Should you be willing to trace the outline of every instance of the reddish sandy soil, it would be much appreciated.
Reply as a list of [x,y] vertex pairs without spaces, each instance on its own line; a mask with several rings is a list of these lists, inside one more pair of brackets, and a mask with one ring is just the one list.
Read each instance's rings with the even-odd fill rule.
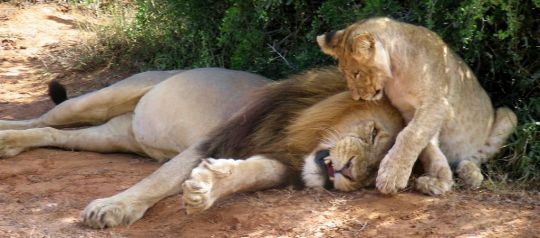
[[[155,162],[133,155],[65,151],[50,149],[36,149],[14,157],[0,160],[0,237],[535,237],[540,237],[540,193],[536,191],[490,191],[486,189],[475,191],[458,190],[443,197],[430,197],[411,192],[405,192],[395,196],[382,196],[372,189],[347,194],[327,191],[298,191],[286,188],[235,195],[219,202],[211,209],[201,214],[186,216],[179,196],[169,197],[149,210],[143,219],[130,226],[101,230],[93,230],[80,224],[80,211],[93,199],[112,195],[127,188],[160,166]],[[54,62],[54,56],[92,34],[78,29],[75,21],[98,21],[93,15],[54,5],[30,5],[22,8],[12,5],[0,4],[0,112],[0,118],[21,119],[39,115],[53,106],[46,97],[46,82],[54,78],[66,83],[72,95],[99,88],[124,76],[107,69],[88,73],[65,72],[65,67]]]

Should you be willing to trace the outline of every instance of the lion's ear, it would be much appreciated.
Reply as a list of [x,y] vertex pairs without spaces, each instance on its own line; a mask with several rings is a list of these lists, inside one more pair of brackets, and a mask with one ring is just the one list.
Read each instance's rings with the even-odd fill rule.
[[364,32],[356,35],[353,38],[352,46],[354,54],[355,54],[354,57],[362,59],[368,59],[372,58],[375,52],[375,40],[372,34],[368,32]]
[[343,30],[342,30],[335,32],[331,32],[321,35],[320,34],[317,38],[317,42],[321,49],[323,53],[324,53],[333,57],[337,57],[336,51],[337,43],[342,35],[343,34]]

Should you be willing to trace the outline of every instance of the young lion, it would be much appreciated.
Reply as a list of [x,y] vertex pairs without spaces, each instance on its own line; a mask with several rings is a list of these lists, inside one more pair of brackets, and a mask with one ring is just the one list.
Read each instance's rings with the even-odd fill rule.
[[422,177],[417,180],[417,187],[421,190],[426,190],[426,184],[438,185],[442,188],[438,191],[424,191],[432,193],[443,193],[451,188],[452,178],[447,160],[465,184],[474,188],[479,187],[483,179],[479,165],[494,155],[503,144],[517,123],[516,115],[509,108],[498,108],[495,113],[490,99],[468,66],[433,32],[423,27],[400,22],[387,18],[373,18],[359,22],[339,31],[318,36],[317,41],[323,52],[338,59],[339,68],[346,78],[353,99],[379,100],[384,92],[406,121],[407,125],[399,134],[394,145],[382,161],[377,175],[376,186],[383,193],[394,193],[406,186],[413,164],[419,155],[430,177]]

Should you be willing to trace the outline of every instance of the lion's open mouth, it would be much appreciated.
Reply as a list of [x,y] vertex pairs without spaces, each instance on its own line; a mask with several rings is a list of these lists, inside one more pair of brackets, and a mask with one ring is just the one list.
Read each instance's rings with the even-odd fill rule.
[[336,174],[340,174],[350,181],[354,181],[352,173],[352,160],[354,157],[349,158],[346,164],[339,170],[335,170],[333,163],[329,156],[330,155],[329,150],[321,150],[316,153],[315,160],[326,176],[326,182],[325,187],[333,187],[333,183]]
[[325,157],[325,162],[327,169],[327,174],[330,180],[334,182],[335,176],[335,174],[340,174],[349,180],[353,181],[352,170],[352,156],[348,161],[341,169],[336,171],[334,168],[332,161],[331,161],[328,156],[326,159]]
[[327,189],[331,189],[334,187],[333,184],[334,174],[335,176],[334,170],[332,164],[326,164],[326,158],[328,158],[330,154],[328,149],[323,150],[317,151],[314,159],[316,164],[318,165],[324,175],[325,179],[325,182],[324,187]]

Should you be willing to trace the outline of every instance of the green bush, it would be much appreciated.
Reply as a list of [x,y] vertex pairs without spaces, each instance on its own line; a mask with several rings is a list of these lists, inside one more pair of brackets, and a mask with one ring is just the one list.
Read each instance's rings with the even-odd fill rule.
[[275,79],[309,68],[336,63],[320,52],[315,42],[316,35],[342,28],[360,19],[375,16],[389,16],[400,20],[425,26],[438,33],[469,64],[493,99],[495,106],[506,105],[514,108],[520,119],[520,126],[512,138],[508,147],[496,162],[507,168],[512,178],[540,184],[540,136],[538,131],[540,114],[540,76],[539,31],[540,21],[538,17],[540,0],[438,0],[424,1],[368,0],[364,1],[334,0],[325,1],[275,0],[250,1],[244,0],[210,1],[206,0],[136,0],[136,18],[122,29],[126,38],[124,46],[116,46],[115,62],[132,62],[141,69],[164,69],[215,66],[256,72]]

